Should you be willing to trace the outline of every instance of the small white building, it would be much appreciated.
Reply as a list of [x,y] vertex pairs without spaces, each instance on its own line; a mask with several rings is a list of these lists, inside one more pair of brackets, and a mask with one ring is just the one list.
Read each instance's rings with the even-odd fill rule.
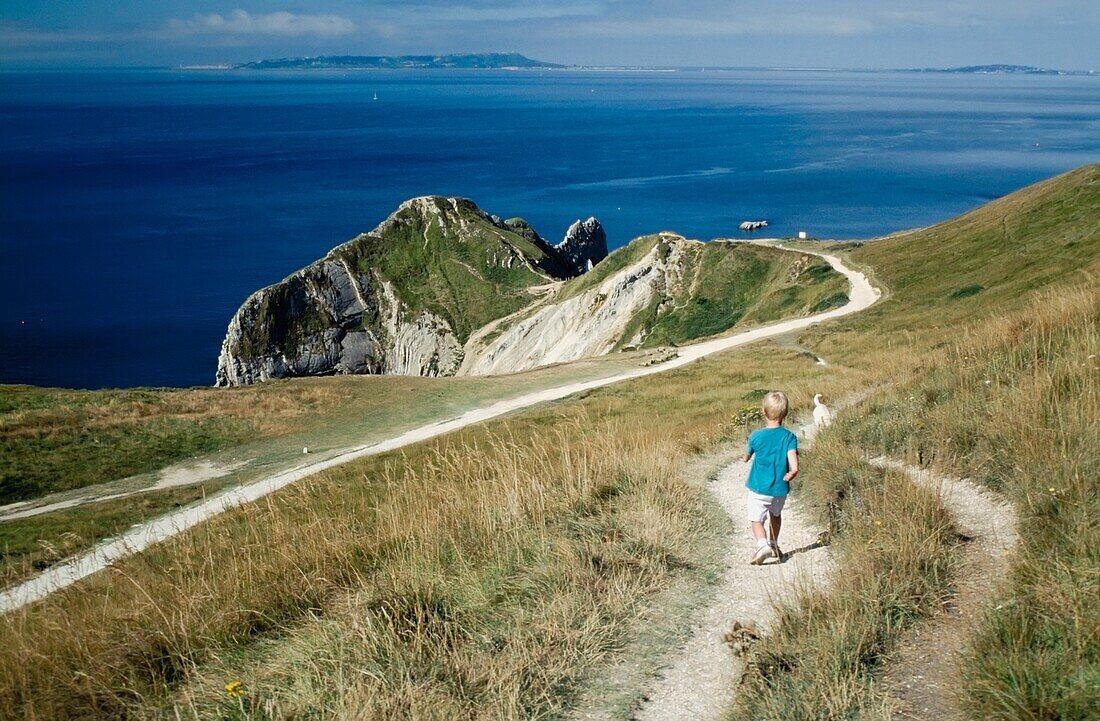
[[798,234],[798,238],[801,239],[807,239],[809,234],[805,231],[799,231]]

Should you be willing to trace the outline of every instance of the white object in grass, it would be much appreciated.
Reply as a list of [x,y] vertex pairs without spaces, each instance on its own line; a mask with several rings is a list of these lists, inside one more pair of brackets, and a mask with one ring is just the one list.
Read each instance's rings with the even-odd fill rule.
[[814,396],[814,406],[813,416],[814,422],[817,427],[827,427],[831,425],[833,420],[833,416],[828,406],[821,402],[822,395],[819,393]]

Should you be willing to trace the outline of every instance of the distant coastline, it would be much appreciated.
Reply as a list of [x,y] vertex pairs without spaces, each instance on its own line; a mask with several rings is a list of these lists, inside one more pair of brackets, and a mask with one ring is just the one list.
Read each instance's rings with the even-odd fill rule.
[[380,56],[351,55],[307,56],[258,60],[238,64],[216,63],[182,65],[177,69],[186,70],[389,70],[414,69],[558,70],[617,72],[688,72],[766,70],[770,71],[900,73],[1005,75],[1096,76],[1098,71],[1054,69],[1023,65],[1005,64],[992,64],[939,68],[833,68],[710,66],[625,66],[569,65],[536,60],[519,53],[457,53],[453,54]]
[[947,68],[924,68],[911,70],[911,72],[945,73],[960,74],[993,74],[1032,75],[1095,75],[1096,71],[1092,70],[1086,71],[1042,68],[1031,66],[1003,64],[990,64]]
[[566,66],[532,59],[518,53],[486,53],[478,54],[412,55],[390,56],[371,56],[349,55],[300,57],[262,60],[232,65],[231,69],[261,70],[370,69],[433,69],[437,68],[458,69],[558,69]]

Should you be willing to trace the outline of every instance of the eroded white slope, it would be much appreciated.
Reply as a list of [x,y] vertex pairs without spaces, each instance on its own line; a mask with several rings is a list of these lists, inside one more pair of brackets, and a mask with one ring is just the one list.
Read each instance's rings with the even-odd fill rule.
[[662,255],[659,244],[634,264],[610,276],[599,285],[562,302],[548,304],[512,325],[481,349],[467,346],[465,360],[458,375],[486,375],[518,372],[541,366],[607,354],[622,340],[635,316],[646,308],[672,284],[678,282],[687,248],[702,243],[675,236],[668,244],[668,252]]

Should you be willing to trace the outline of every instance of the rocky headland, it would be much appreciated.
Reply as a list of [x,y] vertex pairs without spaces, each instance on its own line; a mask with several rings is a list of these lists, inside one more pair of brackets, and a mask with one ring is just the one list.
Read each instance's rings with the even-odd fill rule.
[[282,281],[251,294],[231,320],[218,358],[217,386],[245,385],[277,378],[338,374],[392,374],[430,376],[500,374],[632,348],[674,344],[721,332],[744,320],[764,320],[816,310],[846,301],[843,281],[827,264],[784,251],[725,241],[699,242],[669,232],[639,238],[608,256],[606,232],[595,218],[573,222],[562,241],[551,246],[522,218],[503,219],[485,212],[467,199],[432,196],[409,199],[373,230],[355,237]]

